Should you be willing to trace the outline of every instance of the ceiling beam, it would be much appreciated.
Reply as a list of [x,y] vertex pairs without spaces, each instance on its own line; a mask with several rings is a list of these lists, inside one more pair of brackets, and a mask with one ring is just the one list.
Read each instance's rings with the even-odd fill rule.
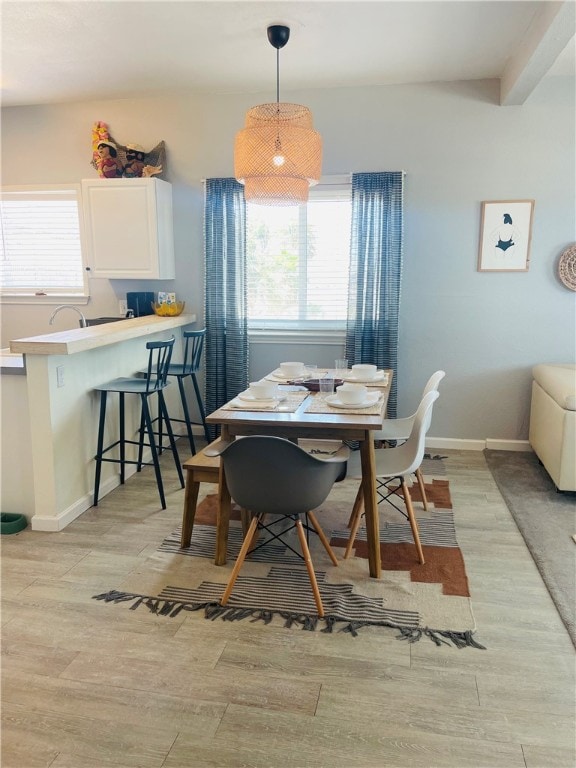
[[574,0],[563,0],[559,2],[543,2],[541,8],[535,15],[517,51],[510,57],[500,81],[500,104],[504,106],[523,104],[545,75],[576,32],[576,8]]

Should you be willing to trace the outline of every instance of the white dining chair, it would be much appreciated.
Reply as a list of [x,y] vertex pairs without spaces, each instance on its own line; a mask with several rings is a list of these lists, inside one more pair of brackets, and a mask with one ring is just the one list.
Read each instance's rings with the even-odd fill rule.
[[[426,432],[431,419],[433,405],[439,396],[438,391],[431,391],[424,396],[414,416],[411,430],[407,440],[401,446],[375,451],[375,473],[378,493],[383,501],[387,501],[405,516],[409,521],[420,563],[424,565],[425,561],[407,479],[420,467],[424,456]],[[349,559],[360,523],[363,504],[363,492],[361,483],[354,504],[350,522],[350,535],[344,557]],[[362,479],[360,451],[352,452],[348,460],[347,478]],[[390,497],[397,497],[398,487],[402,492],[406,508],[406,512],[395,505]],[[400,481],[394,486],[388,485],[394,480]],[[386,489],[383,493],[382,488]]]
[[[400,418],[384,420],[382,429],[373,433],[375,441],[395,442],[402,441],[406,441],[410,435],[416,415],[416,411],[411,416]],[[438,370],[430,376],[422,394],[422,398],[430,392],[437,391],[440,383],[446,374],[443,370]],[[422,475],[421,468],[418,467],[415,472],[421,495],[424,509],[428,511],[428,505],[424,482]],[[425,431],[427,432],[430,425],[430,420]]]

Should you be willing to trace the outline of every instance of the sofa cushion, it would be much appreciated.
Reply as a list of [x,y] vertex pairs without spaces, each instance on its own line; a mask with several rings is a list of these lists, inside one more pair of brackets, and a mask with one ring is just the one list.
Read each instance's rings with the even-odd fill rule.
[[533,369],[533,378],[561,407],[567,410],[576,411],[576,365],[548,364],[538,364]]

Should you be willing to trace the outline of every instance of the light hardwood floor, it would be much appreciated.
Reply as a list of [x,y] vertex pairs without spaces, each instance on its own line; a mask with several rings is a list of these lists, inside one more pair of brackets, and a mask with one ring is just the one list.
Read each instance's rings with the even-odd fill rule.
[[207,621],[200,614],[182,613],[171,619],[91,600],[93,595],[115,587],[154,553],[163,538],[180,524],[183,495],[165,458],[168,510],[160,511],[153,474],[148,470],[131,479],[57,535],[30,531],[2,538],[2,768],[105,768],[109,766],[147,768],[324,768],[573,768],[575,735],[574,649],[523,541],[487,469],[482,453],[446,451],[459,542],[466,560],[479,639],[488,650],[437,647],[426,639],[412,645],[395,639],[395,631],[367,628],[356,637],[240,622]]

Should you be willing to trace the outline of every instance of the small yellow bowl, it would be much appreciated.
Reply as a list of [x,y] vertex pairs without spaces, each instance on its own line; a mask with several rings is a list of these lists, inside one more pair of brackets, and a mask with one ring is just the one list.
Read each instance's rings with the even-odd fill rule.
[[152,303],[152,307],[156,315],[165,317],[170,316],[176,316],[180,315],[183,311],[186,303],[182,301],[171,304],[162,303],[164,304]]

